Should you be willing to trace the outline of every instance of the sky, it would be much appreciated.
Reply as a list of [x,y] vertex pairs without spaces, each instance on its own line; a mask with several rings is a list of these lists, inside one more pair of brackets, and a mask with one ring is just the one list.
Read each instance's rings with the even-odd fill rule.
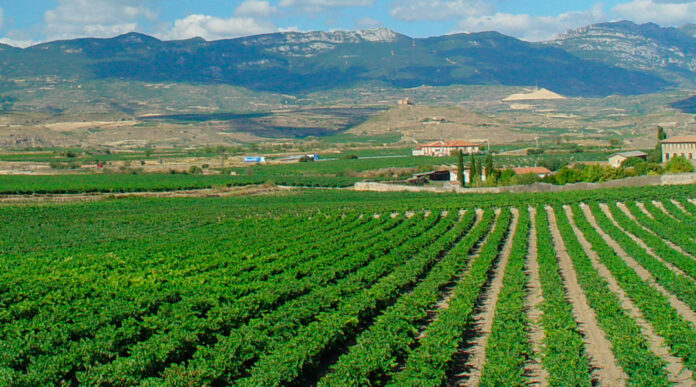
[[196,37],[212,40],[283,31],[348,30],[385,27],[412,37],[426,37],[462,32],[496,31],[528,41],[547,40],[570,29],[606,21],[629,20],[639,23],[653,22],[663,26],[677,26],[687,23],[696,23],[696,0],[607,0],[600,2],[592,0],[361,0],[0,0],[0,43],[23,47],[47,41],[83,37],[110,37],[134,31],[148,34],[164,40],[185,39]]

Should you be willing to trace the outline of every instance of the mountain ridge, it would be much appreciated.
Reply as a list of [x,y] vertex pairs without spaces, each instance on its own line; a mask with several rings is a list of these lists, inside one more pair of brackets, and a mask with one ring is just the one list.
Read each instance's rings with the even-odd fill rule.
[[601,62],[631,70],[644,71],[650,71],[669,81],[690,87],[696,86],[696,37],[685,32],[690,30],[692,26],[687,25],[680,28],[670,27],[662,27],[653,23],[637,24],[626,20],[612,23],[599,23],[569,31],[544,44],[559,47],[581,58]]
[[412,38],[386,28],[349,31],[280,32],[237,38],[208,41],[200,38],[166,41],[145,34],[133,32],[110,38],[85,38],[48,42],[22,49],[0,49],[0,77],[10,79],[53,77],[61,79],[121,79],[151,82],[185,82],[235,85],[253,90],[297,95],[324,89],[346,88],[359,83],[375,81],[402,88],[464,84],[483,84],[513,86],[537,85],[568,96],[600,96],[649,93],[677,85],[692,85],[696,76],[696,39],[680,29],[624,21],[613,23],[602,23],[573,30],[548,42],[530,43],[496,32],[464,33],[425,38]]

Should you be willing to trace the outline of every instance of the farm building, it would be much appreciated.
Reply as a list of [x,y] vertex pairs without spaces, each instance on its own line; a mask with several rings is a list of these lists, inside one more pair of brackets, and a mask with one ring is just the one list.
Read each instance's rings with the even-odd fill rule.
[[532,174],[536,174],[540,178],[544,178],[551,175],[552,171],[544,167],[519,167],[512,170],[518,175]]
[[662,161],[665,162],[669,161],[671,157],[679,156],[683,156],[692,162],[692,164],[696,165],[696,138],[695,134],[690,136],[677,136],[662,141],[661,144]]
[[[457,174],[458,172],[456,168],[449,168],[447,169],[442,169],[434,171],[416,174],[408,181],[412,181],[411,182],[427,180],[437,182],[449,182],[452,184],[458,184]],[[464,173],[464,179],[466,184],[471,184],[471,179],[470,170],[465,168]],[[482,172],[481,181],[485,181],[486,179],[485,172]]]
[[460,150],[466,154],[475,153],[473,154],[479,153],[480,149],[479,144],[462,141],[437,141],[414,148],[412,154],[415,156],[421,156],[442,157],[451,155],[454,152]]
[[244,157],[243,160],[244,163],[266,163],[266,157],[262,156],[252,156],[250,157]]
[[414,105],[414,101],[410,98],[406,98],[398,101],[398,105]]
[[622,152],[613,154],[609,158],[609,163],[612,167],[616,168],[620,167],[623,162],[628,159],[633,158],[640,158],[644,160],[647,158],[647,154],[643,152],[639,151],[629,151],[627,152]]

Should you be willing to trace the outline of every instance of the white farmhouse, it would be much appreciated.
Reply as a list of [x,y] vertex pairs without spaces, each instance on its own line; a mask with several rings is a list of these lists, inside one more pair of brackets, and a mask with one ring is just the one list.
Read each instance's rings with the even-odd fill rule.
[[472,143],[464,141],[438,141],[426,144],[414,149],[412,154],[415,156],[423,156],[440,157],[449,156],[454,152],[460,150],[465,154],[477,154],[480,150],[479,144]]
[[616,153],[611,155],[608,160],[610,165],[615,168],[619,168],[625,160],[632,158],[639,158],[644,160],[647,158],[647,154],[643,152],[639,151],[629,151],[625,152]]
[[689,136],[677,136],[661,141],[661,145],[662,161],[665,162],[676,156],[680,156],[684,157],[692,162],[692,164],[696,165],[696,135],[691,135]]

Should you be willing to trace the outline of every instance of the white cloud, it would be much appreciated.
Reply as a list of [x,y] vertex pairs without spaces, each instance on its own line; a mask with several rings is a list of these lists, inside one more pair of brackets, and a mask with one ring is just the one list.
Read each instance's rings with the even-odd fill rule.
[[199,37],[209,40],[213,40],[260,34],[264,33],[275,32],[276,29],[272,23],[248,17],[234,17],[226,19],[205,15],[195,14],[179,20],[175,21],[171,30],[161,36],[164,39],[186,39],[195,37]]
[[425,20],[442,20],[490,15],[495,12],[496,6],[495,1],[485,0],[396,0],[391,7],[391,16],[396,19],[408,21]]
[[290,26],[288,27],[282,27],[278,28],[278,32],[283,33],[306,32],[304,31],[300,30],[298,26]]
[[2,37],[4,38],[0,38],[0,43],[16,47],[25,48],[40,43],[35,41],[26,39],[15,39],[8,37]]
[[349,7],[372,6],[375,2],[375,0],[281,0],[278,6],[285,7],[294,7],[304,12],[313,13],[318,13],[330,8]]
[[277,12],[277,8],[271,5],[268,1],[250,0],[246,0],[236,8],[235,13],[236,16],[259,17],[267,17]]
[[45,30],[48,39],[61,39],[85,36],[108,37],[136,30],[141,20],[152,21],[156,20],[156,14],[147,6],[148,0],[59,0],[56,8],[44,12]]
[[489,16],[469,17],[459,21],[458,30],[468,32],[495,31],[529,41],[540,41],[547,40],[562,32],[579,27],[600,22],[605,19],[601,3],[591,9],[584,11],[569,12],[555,16],[532,16],[525,14],[516,14],[498,13]]
[[355,25],[359,28],[374,28],[379,27],[383,24],[380,21],[369,17],[365,17],[360,19],[355,22]]
[[611,9],[612,14],[620,18],[627,19],[639,23],[653,22],[665,26],[673,26],[696,21],[696,1],[691,1],[675,0],[671,1],[661,0],[634,0],[634,1],[617,5]]

